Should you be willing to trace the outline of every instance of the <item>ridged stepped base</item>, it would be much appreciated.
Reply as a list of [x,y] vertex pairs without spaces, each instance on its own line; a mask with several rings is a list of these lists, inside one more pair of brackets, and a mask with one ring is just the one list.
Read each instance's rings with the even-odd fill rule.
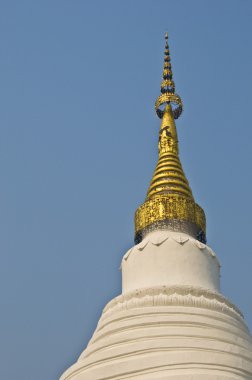
[[93,337],[77,362],[62,375],[61,380],[114,380],[125,379],[148,380],[180,379],[195,380],[252,380],[252,340],[241,314],[237,308],[220,294],[206,289],[187,286],[171,287],[163,287],[149,288],[124,294],[112,300],[104,310]]

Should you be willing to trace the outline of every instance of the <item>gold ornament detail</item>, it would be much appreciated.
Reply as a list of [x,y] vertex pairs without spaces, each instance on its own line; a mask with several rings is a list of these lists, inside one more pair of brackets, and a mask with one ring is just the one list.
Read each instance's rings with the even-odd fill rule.
[[162,120],[159,133],[159,139],[158,146],[159,158],[147,195],[146,202],[136,210],[135,219],[135,241],[140,242],[145,235],[151,231],[157,229],[169,229],[184,232],[189,234],[201,241],[205,243],[206,225],[205,215],[203,210],[195,201],[190,187],[183,170],[179,157],[179,151],[177,133],[175,119],[179,117],[183,108],[181,98],[175,94],[175,85],[172,79],[172,73],[167,39],[169,38],[166,33],[165,55],[163,75],[163,80],[161,86],[161,94],[156,101],[155,106],[157,114]]
[[194,200],[180,195],[175,194],[165,195],[158,195],[148,200],[138,208],[135,214],[135,222],[136,236],[140,241],[146,235],[145,230],[152,225],[155,224],[153,229],[165,229],[165,227],[169,227],[174,230],[184,232],[199,238],[200,231],[204,233],[206,226],[205,215],[203,210],[200,206],[196,204]]
[[[167,92],[160,95],[157,99],[155,105],[155,109],[158,116],[158,117],[162,119],[164,113],[161,107],[162,106],[166,104],[171,104],[174,118],[176,119],[181,115],[183,108],[183,104],[181,98],[177,95],[176,94]],[[162,90],[165,86],[165,82],[162,82],[161,87]]]

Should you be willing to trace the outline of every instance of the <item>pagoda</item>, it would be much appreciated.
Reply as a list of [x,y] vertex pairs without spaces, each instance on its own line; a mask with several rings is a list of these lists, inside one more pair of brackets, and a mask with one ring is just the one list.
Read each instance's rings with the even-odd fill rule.
[[252,340],[241,311],[220,292],[220,265],[216,254],[206,243],[206,222],[204,210],[196,203],[179,157],[179,146],[175,121],[182,114],[183,106],[180,96],[175,93],[168,41],[168,35],[165,34],[165,44],[163,77],[161,85],[161,93],[155,104],[156,113],[161,120],[158,145],[158,161],[144,203],[137,208],[135,215],[135,245],[122,257],[122,294],[110,301],[104,309],[95,331],[88,345],[75,364],[62,375],[60,380],[168,380],[252,380]]

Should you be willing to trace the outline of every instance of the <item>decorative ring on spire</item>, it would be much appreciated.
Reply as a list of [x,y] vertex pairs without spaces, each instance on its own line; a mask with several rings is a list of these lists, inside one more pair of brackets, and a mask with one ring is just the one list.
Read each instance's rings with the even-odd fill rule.
[[166,104],[171,104],[174,119],[176,119],[181,115],[183,108],[183,104],[181,99],[178,95],[171,93],[166,92],[166,93],[161,94],[157,99],[157,100],[155,104],[155,108],[157,115],[160,119],[163,117],[164,112],[164,108]]

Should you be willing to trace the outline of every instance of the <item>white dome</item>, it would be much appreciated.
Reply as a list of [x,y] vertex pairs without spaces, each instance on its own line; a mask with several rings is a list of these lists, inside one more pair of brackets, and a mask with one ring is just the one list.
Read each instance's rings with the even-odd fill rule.
[[252,341],[242,316],[237,308],[219,293],[219,264],[215,255],[209,247],[184,234],[165,231],[157,231],[147,236],[142,242],[127,252],[122,261],[123,281],[123,294],[112,300],[105,308],[93,337],[77,362],[62,375],[61,380],[117,380],[121,379],[152,380],[182,379],[195,380],[252,380]]

